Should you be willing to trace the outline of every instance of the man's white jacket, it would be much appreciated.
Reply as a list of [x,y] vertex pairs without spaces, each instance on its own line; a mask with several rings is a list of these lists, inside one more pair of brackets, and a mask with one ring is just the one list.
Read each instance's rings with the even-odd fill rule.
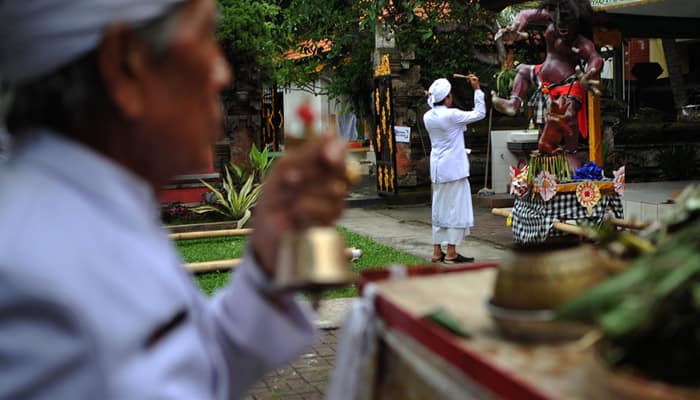
[[481,120],[485,117],[484,92],[477,89],[474,93],[474,109],[470,111],[464,111],[454,108],[449,108],[445,106],[436,106],[424,114],[424,123],[430,137],[432,145],[430,164],[431,179],[433,183],[444,183],[464,178],[470,175],[469,161],[465,150],[464,133],[468,124]]

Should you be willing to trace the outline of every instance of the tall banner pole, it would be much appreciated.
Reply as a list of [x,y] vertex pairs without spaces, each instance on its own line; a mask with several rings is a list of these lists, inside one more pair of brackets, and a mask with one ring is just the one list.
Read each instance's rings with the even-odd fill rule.
[[601,167],[603,164],[602,138],[601,127],[601,116],[600,97],[596,97],[589,91],[587,95],[588,119],[589,153],[589,160],[594,162]]

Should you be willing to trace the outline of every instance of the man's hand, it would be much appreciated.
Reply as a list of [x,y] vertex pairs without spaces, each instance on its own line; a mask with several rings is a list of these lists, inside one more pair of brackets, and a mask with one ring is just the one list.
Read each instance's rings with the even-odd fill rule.
[[474,90],[480,90],[480,85],[479,78],[474,74],[470,74],[466,76],[471,85]]
[[580,83],[582,88],[588,91],[590,91],[596,96],[601,96],[600,85],[600,80],[590,79],[595,76],[597,72],[595,68],[592,68],[588,71],[584,73],[579,66],[576,66],[575,69],[576,76]]
[[275,276],[278,262],[278,255],[283,235],[311,226],[331,226],[344,210],[347,185],[349,181],[346,171],[345,159],[346,151],[344,142],[335,136],[323,136],[304,144],[303,148],[293,151],[278,159],[264,182],[263,192],[254,212],[252,224],[251,247],[262,270],[271,278]]

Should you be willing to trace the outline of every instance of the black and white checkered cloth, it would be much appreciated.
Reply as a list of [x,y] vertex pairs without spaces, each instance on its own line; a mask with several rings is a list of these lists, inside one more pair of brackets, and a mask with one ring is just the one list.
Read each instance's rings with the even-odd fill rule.
[[527,105],[532,109],[533,114],[532,116],[534,124],[541,125],[546,124],[546,114],[549,107],[549,103],[550,99],[549,96],[542,93],[542,84],[535,73],[535,66],[532,66],[530,70],[530,77],[536,88]]
[[603,196],[590,215],[585,207],[581,206],[576,197],[576,193],[559,193],[549,201],[545,202],[537,195],[534,200],[529,196],[515,199],[512,215],[512,230],[514,239],[520,243],[533,243],[544,242],[549,237],[562,235],[563,233],[553,228],[554,222],[572,220],[581,223],[598,225],[602,222],[607,212],[611,211],[616,218],[623,218],[624,214],[621,198],[616,194]]
[[[539,125],[545,124],[547,115],[551,101],[550,95],[542,92],[543,86],[544,86],[535,71],[536,66],[532,65],[530,69],[530,77],[536,89],[528,102],[528,106],[531,107],[533,123]],[[561,82],[550,84],[547,87],[549,90],[566,85],[573,85],[577,78],[575,74],[573,74],[563,81]],[[567,97],[580,103],[580,100],[567,94]],[[569,92],[571,91],[571,86],[570,87]]]

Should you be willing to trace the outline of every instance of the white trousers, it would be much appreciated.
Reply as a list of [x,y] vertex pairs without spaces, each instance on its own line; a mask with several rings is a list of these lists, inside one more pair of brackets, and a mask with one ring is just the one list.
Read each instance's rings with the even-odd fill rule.
[[470,229],[474,224],[470,185],[467,177],[459,180],[443,183],[434,183],[432,197],[432,236],[433,244],[440,244],[444,242],[455,245],[460,243],[465,237],[470,234]]

